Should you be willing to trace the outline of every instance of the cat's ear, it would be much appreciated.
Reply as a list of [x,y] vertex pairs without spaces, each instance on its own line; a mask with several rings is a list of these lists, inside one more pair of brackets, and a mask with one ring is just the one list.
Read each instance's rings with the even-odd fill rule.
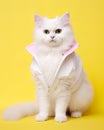
[[37,27],[40,27],[41,26],[43,22],[43,18],[37,14],[34,16],[35,22]]
[[66,13],[62,16],[61,17],[61,23],[65,26],[69,25],[70,15],[68,12]]

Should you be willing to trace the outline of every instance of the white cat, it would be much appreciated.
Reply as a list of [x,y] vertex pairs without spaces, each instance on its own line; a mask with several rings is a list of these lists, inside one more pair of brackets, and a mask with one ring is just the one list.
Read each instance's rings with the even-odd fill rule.
[[91,86],[83,70],[81,61],[78,55],[74,52],[75,50],[78,46],[77,42],[74,40],[74,36],[72,30],[72,29],[69,23],[69,14],[67,13],[63,15],[64,16],[53,18],[55,19],[43,18],[38,15],[35,15],[36,28],[35,29],[35,41],[37,42],[30,44],[32,45],[27,46],[27,50],[33,55],[33,60],[31,66],[31,70],[34,77],[37,85],[37,89],[36,93],[37,99],[36,103],[26,103],[15,105],[4,110],[3,115],[3,119],[8,120],[16,120],[24,116],[29,115],[38,114],[34,117],[38,121],[42,121],[47,120],[49,116],[55,116],[55,120],[58,122],[63,122],[67,120],[66,111],[70,111],[72,117],[81,117],[84,111],[87,109],[91,102],[93,98],[93,91]]

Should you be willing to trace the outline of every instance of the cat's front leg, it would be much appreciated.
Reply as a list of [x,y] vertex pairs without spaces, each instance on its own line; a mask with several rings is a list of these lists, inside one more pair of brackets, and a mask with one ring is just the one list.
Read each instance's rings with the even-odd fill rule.
[[56,101],[55,116],[55,120],[58,122],[63,122],[67,121],[66,111],[68,107],[69,102],[69,98],[71,97],[67,96],[61,96],[63,97],[58,97],[58,99]]
[[44,121],[48,119],[49,111],[49,104],[48,97],[44,96],[43,97],[39,97],[38,102],[39,112],[36,116],[36,118],[35,116],[36,121]]
[[39,113],[35,116],[35,120],[38,121],[44,121],[48,119],[49,113],[49,99],[46,89],[45,91],[45,87],[43,87],[44,85],[41,81],[37,75],[35,75],[35,78],[37,86],[36,94],[38,107],[38,111]]

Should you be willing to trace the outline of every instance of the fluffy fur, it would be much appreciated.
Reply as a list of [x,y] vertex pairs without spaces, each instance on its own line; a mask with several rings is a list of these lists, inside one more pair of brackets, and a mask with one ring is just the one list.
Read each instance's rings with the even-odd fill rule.
[[[47,120],[49,116],[55,116],[55,120],[58,122],[63,122],[67,120],[66,111],[70,111],[72,117],[81,117],[84,111],[87,109],[91,102],[93,97],[93,93],[92,88],[88,80],[87,79],[82,67],[81,62],[79,57],[76,53],[72,53],[70,57],[70,59],[74,64],[74,71],[70,73],[70,75],[59,77],[58,76],[55,80],[52,87],[52,79],[54,76],[56,70],[61,59],[61,55],[63,51],[67,49],[69,45],[74,39],[74,37],[72,29],[69,23],[69,14],[67,13],[63,15],[64,16],[53,18],[55,19],[43,18],[38,15],[35,15],[36,28],[35,29],[34,33],[36,44],[36,51],[39,61],[41,69],[44,75],[44,77],[48,85],[47,91],[48,89],[48,93],[45,89],[44,86],[38,76],[39,75],[34,72],[34,65],[35,59],[33,59],[31,66],[31,70],[34,77],[37,85],[37,89],[36,93],[37,99],[36,103],[26,103],[20,104],[7,108],[3,113],[3,119],[8,120],[15,120],[19,119],[24,116],[36,114],[35,119],[38,121],[42,121]],[[80,71],[80,74],[77,73]]]

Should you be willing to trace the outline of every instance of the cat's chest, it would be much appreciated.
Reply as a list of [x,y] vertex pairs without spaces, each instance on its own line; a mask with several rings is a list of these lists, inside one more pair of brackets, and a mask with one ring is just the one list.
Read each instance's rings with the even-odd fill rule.
[[[44,71],[45,73],[48,73],[51,69],[51,71],[56,69],[61,59],[61,56],[58,54],[50,53],[52,54],[45,55],[41,55],[39,56],[39,60],[40,66],[43,72]],[[47,69],[47,72],[46,71]]]
[[59,64],[62,57],[61,55],[56,53],[57,54],[54,53],[50,53],[52,54],[44,55],[39,55],[38,59],[39,59],[40,68],[43,73],[45,79],[50,86],[52,79],[54,76]]

